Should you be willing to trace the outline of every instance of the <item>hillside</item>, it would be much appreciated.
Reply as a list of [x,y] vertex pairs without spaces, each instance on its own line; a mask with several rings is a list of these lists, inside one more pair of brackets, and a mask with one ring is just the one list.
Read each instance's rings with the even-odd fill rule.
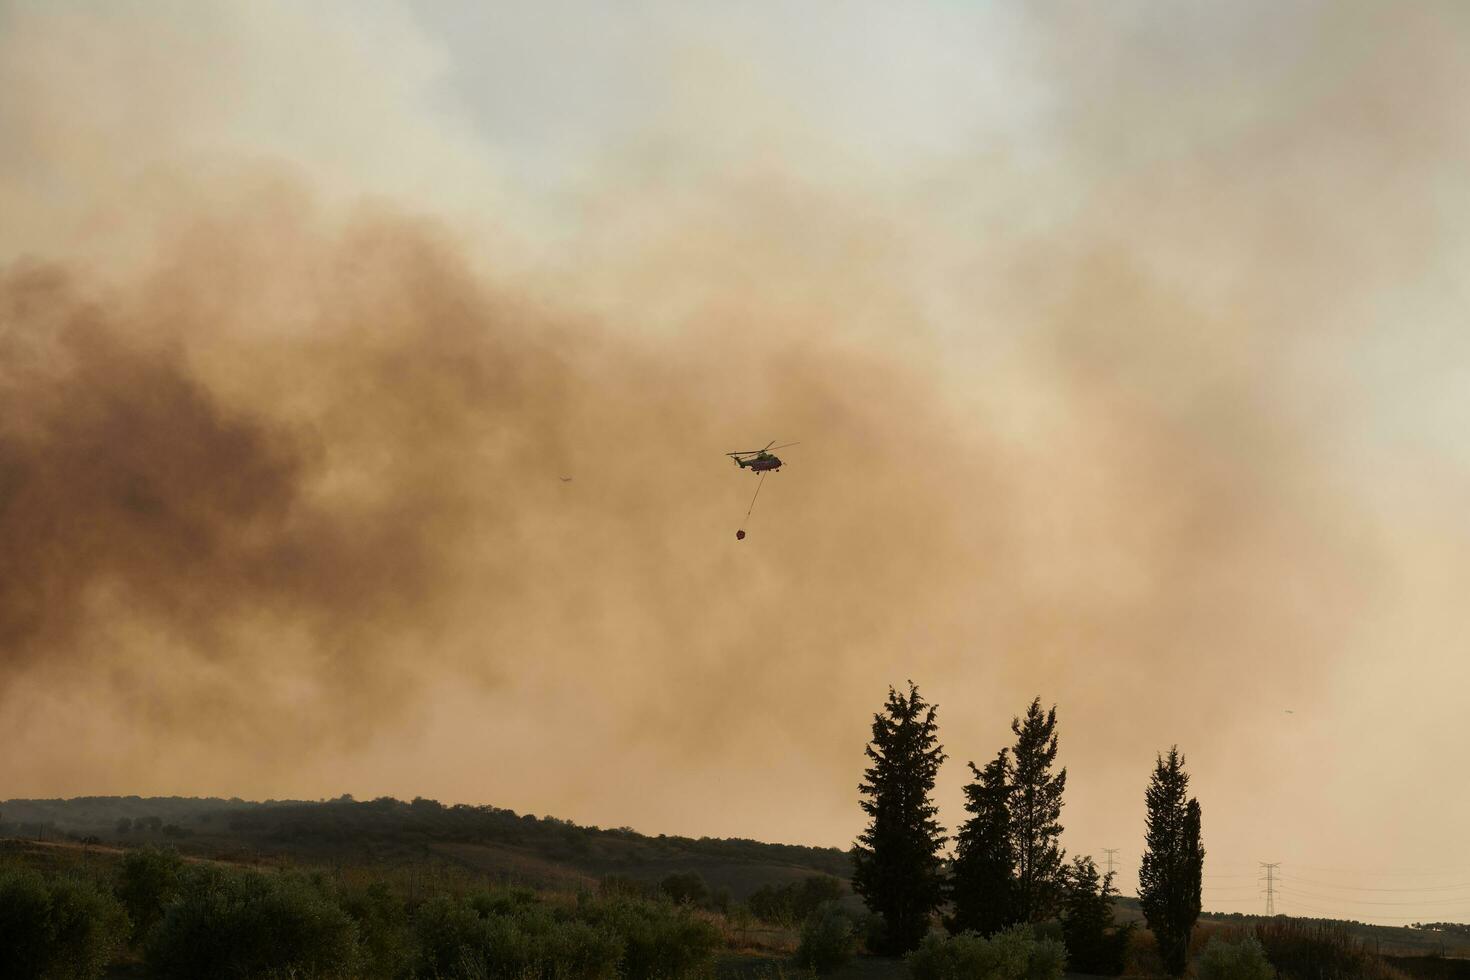
[[[592,885],[606,875],[619,875],[654,883],[675,872],[697,872],[713,890],[725,889],[737,903],[765,884],[779,885],[818,873],[848,881],[850,856],[839,849],[765,843],[754,840],[648,836],[626,828],[606,829],[489,806],[449,805],[426,799],[355,801],[348,796],[328,801],[246,801],[238,799],[129,796],[44,800],[10,800],[0,803],[0,837],[95,841],[109,845],[171,844],[187,855],[247,863],[416,868],[440,866],[489,881],[562,889]],[[1470,934],[1463,925],[1420,929],[1324,919],[1307,921],[1343,927],[1386,954],[1470,956]],[[1202,925],[1241,925],[1257,917],[1204,912]],[[1136,898],[1121,896],[1115,903],[1119,920],[1142,920]]]
[[494,880],[557,888],[588,884],[612,874],[654,882],[673,872],[698,872],[712,889],[726,889],[737,902],[765,884],[780,884],[818,873],[846,880],[850,873],[849,855],[837,849],[763,843],[754,840],[647,836],[627,828],[606,829],[489,806],[447,805],[421,798],[408,802],[387,798],[361,802],[345,797],[328,801],[245,801],[238,799],[161,797],[85,797],[66,800],[10,800],[0,803],[0,837],[91,839],[123,846],[170,842],[186,854],[240,861],[402,866],[432,862],[447,863]]

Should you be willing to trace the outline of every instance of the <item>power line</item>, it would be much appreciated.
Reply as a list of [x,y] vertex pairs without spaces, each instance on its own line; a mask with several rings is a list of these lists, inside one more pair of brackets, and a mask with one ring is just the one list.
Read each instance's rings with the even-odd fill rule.
[[1282,881],[1298,882],[1318,887],[1324,887],[1352,891],[1393,892],[1408,892],[1412,893],[1466,890],[1470,890],[1470,882],[1451,884],[1428,885],[1413,887],[1385,887],[1348,885],[1340,883],[1325,882],[1309,879],[1299,878],[1294,877],[1278,879]]
[[1270,863],[1258,862],[1265,872],[1266,896],[1265,913],[1268,917],[1275,915],[1274,904],[1275,890],[1274,870],[1280,866],[1280,862]]
[[1369,876],[1426,877],[1441,877],[1470,873],[1470,866],[1447,866],[1434,870],[1380,869],[1340,868],[1294,864],[1294,866],[1311,871]]
[[1283,894],[1300,895],[1315,901],[1355,905],[1396,906],[1412,907],[1431,906],[1458,906],[1470,908],[1470,896],[1446,899],[1415,901],[1377,901],[1316,894],[1311,892],[1304,892],[1294,888],[1281,889]]

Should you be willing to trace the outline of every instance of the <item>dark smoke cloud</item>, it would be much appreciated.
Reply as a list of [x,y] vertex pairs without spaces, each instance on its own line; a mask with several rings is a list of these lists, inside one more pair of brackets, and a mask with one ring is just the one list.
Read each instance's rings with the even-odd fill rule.
[[[877,591],[897,606],[912,606],[945,532],[946,508],[933,498],[933,479],[957,464],[934,407],[904,367],[844,351],[813,333],[782,343],[779,329],[735,322],[655,348],[552,313],[530,297],[475,280],[451,244],[429,226],[381,213],[335,229],[288,220],[260,235],[249,217],[210,213],[191,223],[156,271],[125,289],[92,291],[56,266],[18,265],[5,276],[4,506],[0,512],[8,672],[107,664],[123,631],[157,636],[162,649],[128,651],[143,658],[156,710],[131,720],[199,739],[234,736],[230,719],[264,739],[257,751],[293,755],[303,739],[341,739],[399,716],[428,673],[464,671],[491,684],[518,683],[528,661],[546,661],[610,684],[584,657],[638,657],[640,671],[678,695],[638,700],[628,721],[667,729],[735,709],[707,686],[711,671],[737,677],[799,644],[832,648],[883,630],[881,614],[854,606],[844,587]],[[724,466],[721,454],[775,429],[817,435],[810,451],[865,487],[860,496],[829,477],[804,487],[785,473],[772,478],[752,531],[779,513],[804,515],[789,528],[810,545],[795,569],[729,550],[755,480]],[[317,691],[294,710],[263,674]],[[738,560],[760,563],[767,585],[734,570]],[[770,589],[790,587],[790,608],[771,607]],[[268,197],[249,202],[248,213],[278,213]],[[901,502],[863,521],[855,508]],[[199,662],[211,665],[207,682],[192,680]]]

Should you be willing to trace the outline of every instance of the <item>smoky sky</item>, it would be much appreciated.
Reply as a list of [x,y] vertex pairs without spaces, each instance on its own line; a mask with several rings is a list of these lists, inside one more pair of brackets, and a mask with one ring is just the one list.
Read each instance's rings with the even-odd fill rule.
[[[1464,428],[1464,137],[1456,102],[1470,75],[1464,16],[1454,6],[1056,4],[920,10],[901,24],[863,4],[843,18],[773,5],[760,16],[647,5],[588,40],[599,20],[383,4],[358,13],[160,4],[111,11],[18,4],[0,8],[0,256],[0,714],[3,796],[152,792],[266,796],[393,793],[492,803],[609,825],[846,845],[861,823],[855,795],[868,723],[889,685],[913,679],[941,709],[944,822],[957,823],[962,761],[993,755],[1032,695],[1059,706],[1070,850],[1139,849],[1143,786],[1155,753],[1177,743],[1189,759],[1217,869],[1292,859],[1330,869],[1336,848],[1356,847],[1382,868],[1434,866],[1470,799],[1431,777],[1470,736],[1452,695],[1463,683]],[[722,455],[797,440],[745,519],[756,479]],[[1256,898],[1225,883],[1205,903],[1244,911]]]

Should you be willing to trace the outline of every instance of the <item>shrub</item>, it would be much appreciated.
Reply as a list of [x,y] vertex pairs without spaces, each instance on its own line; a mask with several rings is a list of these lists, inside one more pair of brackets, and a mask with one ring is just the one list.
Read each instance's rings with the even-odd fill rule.
[[467,897],[468,904],[482,917],[494,915],[511,915],[523,910],[540,904],[540,898],[534,891],[523,888],[507,888],[481,892]]
[[153,976],[183,980],[212,976],[248,978],[287,974],[301,979],[355,976],[358,938],[353,920],[337,905],[323,896],[308,880],[296,875],[269,875],[252,871],[227,871],[214,867],[187,868],[178,898],[166,906],[163,917],[149,934],[145,958]]
[[384,882],[376,881],[364,888],[347,892],[340,898],[340,904],[356,925],[362,959],[364,977],[389,979],[400,976],[409,965],[412,949],[408,928],[409,919],[403,902],[395,896]]
[[681,980],[708,976],[712,970],[714,953],[721,943],[720,931],[711,923],[698,917],[687,909],[654,902],[615,899],[588,901],[578,907],[576,914],[582,920],[612,929],[625,943],[619,974],[623,980]]
[[34,872],[0,872],[0,976],[31,978],[38,980],[89,980],[99,976],[121,946],[127,933],[127,916],[117,902],[88,883],[67,878],[46,880]]
[[597,892],[601,897],[644,898],[657,898],[661,893],[661,887],[653,882],[619,874],[610,874],[602,877],[599,882]]
[[548,910],[529,904],[515,906],[477,896],[461,903],[442,897],[424,903],[414,915],[415,954],[414,958],[415,976],[449,979],[453,978],[510,977],[519,980],[614,980],[625,948],[622,940],[613,929],[565,917],[559,919]]
[[988,939],[971,932],[964,932],[952,937],[928,936],[918,949],[908,954],[905,959],[913,980],[1059,980],[1065,968],[1066,948],[1055,939],[1038,939],[1027,926],[1019,925],[998,933]]
[[1340,977],[1350,977],[1356,980],[1387,980],[1401,976],[1360,940],[1338,926],[1309,923],[1278,917],[1254,923],[1251,932],[1263,947],[1267,958],[1283,975],[1301,980],[1333,980]]
[[413,955],[414,975],[426,977],[453,978],[465,975],[464,965],[478,957],[481,944],[482,920],[478,913],[466,903],[439,896],[421,904],[414,913],[412,926],[414,951]]
[[1126,946],[1124,975],[1131,977],[1156,977],[1165,975],[1165,968],[1154,935],[1146,929],[1133,929]]
[[1245,936],[1235,941],[1222,940],[1219,936],[1212,936],[1199,959],[1198,968],[1198,980],[1274,980],[1275,971],[1267,960],[1265,951],[1259,940],[1252,936]]
[[856,950],[857,936],[851,916],[838,903],[830,902],[822,905],[808,917],[803,925],[796,955],[797,965],[822,973],[830,972],[848,962]]
[[131,921],[133,941],[141,940],[161,917],[165,905],[177,897],[185,865],[177,852],[150,847],[130,851],[120,863],[114,891],[126,910]]
[[674,873],[664,878],[660,884],[661,891],[676,903],[700,905],[708,896],[709,891],[705,882],[697,872]]
[[788,925],[805,920],[824,902],[838,900],[842,894],[842,884],[839,879],[826,875],[814,875],[779,887],[769,885],[763,886],[750,896],[748,904],[751,911],[756,917],[768,923],[780,925]]

